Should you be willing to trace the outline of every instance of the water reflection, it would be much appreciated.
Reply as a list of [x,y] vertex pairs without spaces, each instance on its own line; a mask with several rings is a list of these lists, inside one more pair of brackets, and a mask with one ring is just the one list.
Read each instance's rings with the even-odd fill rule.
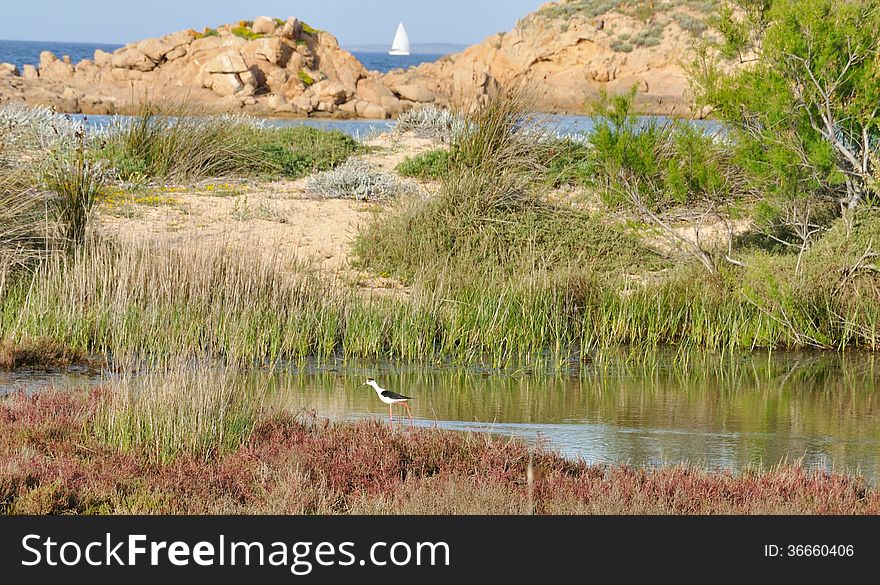
[[[590,461],[647,465],[682,462],[736,470],[751,464],[773,465],[783,460],[802,460],[806,465],[863,473],[875,483],[880,476],[880,373],[873,355],[760,354],[736,357],[659,355],[635,360],[614,356],[594,363],[577,374],[545,376],[497,373],[444,368],[342,365],[241,373],[239,382],[259,393],[268,391],[292,409],[311,408],[324,417],[346,420],[387,417],[387,410],[370,389],[361,385],[367,376],[374,376],[387,388],[414,396],[412,407],[418,425],[515,435],[531,442],[541,441],[565,454]],[[20,374],[18,379],[0,376],[0,394],[12,387],[38,390],[51,385],[82,385],[88,381],[81,376],[30,377]]]

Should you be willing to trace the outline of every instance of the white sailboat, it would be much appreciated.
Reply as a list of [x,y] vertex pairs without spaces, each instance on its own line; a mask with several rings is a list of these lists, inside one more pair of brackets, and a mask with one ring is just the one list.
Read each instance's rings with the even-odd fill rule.
[[410,56],[410,41],[406,29],[401,21],[397,30],[391,50],[389,51],[389,55],[400,56]]

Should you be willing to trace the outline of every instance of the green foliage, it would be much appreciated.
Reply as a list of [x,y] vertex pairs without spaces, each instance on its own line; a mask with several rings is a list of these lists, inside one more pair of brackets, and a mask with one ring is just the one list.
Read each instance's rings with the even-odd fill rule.
[[571,185],[590,185],[595,169],[592,145],[573,139],[563,139],[551,144],[547,152],[546,175],[546,181],[549,186],[555,188]]
[[627,41],[617,38],[610,42],[609,46],[614,52],[627,53],[632,52],[633,48],[632,44]]
[[529,108],[527,99],[520,92],[501,93],[466,118],[465,129],[456,135],[442,176],[440,193],[432,199],[400,203],[391,217],[383,217],[361,233],[356,243],[356,251],[363,264],[372,270],[412,279],[417,273],[433,270],[471,275],[496,270],[509,275],[523,274],[534,269],[558,269],[602,265],[611,270],[634,264],[637,260],[649,262],[651,254],[620,226],[589,213],[548,203],[541,197],[540,189],[546,182],[546,164],[558,154],[559,144],[554,141],[536,141],[524,117]]
[[315,84],[315,80],[309,74],[309,73],[304,70],[300,70],[297,74],[298,78],[308,87],[309,87]]
[[229,31],[234,35],[247,40],[254,40],[264,38],[268,35],[256,33],[250,28],[253,25],[243,25],[241,24],[233,28]]
[[316,171],[326,171],[334,168],[362,150],[362,146],[352,137],[340,131],[328,131],[306,126],[258,130],[252,133],[252,141],[256,149],[265,160],[268,168],[286,178],[294,179],[302,177]]
[[408,157],[397,166],[396,170],[401,176],[426,180],[441,180],[449,170],[450,162],[450,151],[443,149],[437,149],[415,156]]
[[185,106],[163,107],[145,104],[140,115],[109,134],[98,155],[108,161],[123,180],[134,181],[145,179],[199,180],[207,178],[267,176],[278,175],[297,179],[315,170],[327,170],[339,164],[361,148],[358,142],[343,133],[306,127],[262,128],[243,117],[205,115]]
[[305,22],[301,22],[302,28],[303,33],[310,36],[315,37],[320,31],[312,27]]
[[616,0],[578,0],[551,4],[539,9],[538,14],[547,18],[556,19],[568,19],[579,16],[586,16],[592,18],[597,17],[618,9],[623,2]]
[[686,123],[640,119],[633,111],[635,92],[635,88],[630,93],[611,96],[604,94],[591,106],[598,122],[590,139],[590,157],[594,184],[599,188],[606,202],[612,206],[620,205],[636,195],[643,205],[656,210],[705,200],[720,201],[730,195],[732,165],[726,145]]
[[718,116],[732,127],[734,141],[738,146],[738,159],[769,192],[784,197],[834,197],[854,207],[870,195],[873,160],[880,143],[880,119],[877,115],[880,88],[880,6],[870,0],[839,2],[831,0],[740,0],[734,4],[741,9],[737,13],[730,5],[723,6],[713,24],[724,39],[717,48],[725,56],[735,55],[755,62],[732,73],[725,73],[705,46],[692,69],[692,78],[700,103],[713,105]]

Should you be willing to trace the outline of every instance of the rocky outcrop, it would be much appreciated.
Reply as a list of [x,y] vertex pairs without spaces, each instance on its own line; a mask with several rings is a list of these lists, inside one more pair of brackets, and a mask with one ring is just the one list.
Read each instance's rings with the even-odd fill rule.
[[501,85],[523,83],[532,88],[540,111],[583,114],[585,103],[604,89],[614,93],[638,87],[637,104],[646,112],[661,114],[687,114],[689,109],[688,86],[683,64],[690,60],[694,37],[705,31],[707,14],[700,12],[703,3],[629,3],[604,3],[567,0],[546,5],[521,21],[511,32],[495,35],[461,53],[405,71],[400,69],[384,75],[367,71],[355,57],[340,48],[336,38],[328,32],[315,30],[293,17],[283,20],[265,17],[200,32],[189,30],[130,44],[112,53],[96,51],[93,59],[74,64],[68,58],[42,53],[39,67],[25,66],[20,73],[13,65],[0,64],[0,99],[17,99],[66,111],[102,114],[132,110],[144,99],[181,98],[217,111],[242,111],[261,116],[327,116],[388,118],[424,104],[469,106],[490,97]]
[[389,117],[405,110],[428,95],[412,89],[404,99],[375,80],[357,59],[340,47],[336,38],[328,32],[315,30],[292,17],[285,21],[259,16],[252,22],[242,22],[202,32],[188,30],[129,44],[112,53],[97,50],[93,59],[74,64],[69,59],[46,52],[41,55],[39,67],[27,66],[21,74],[14,66],[0,65],[0,96],[53,107],[63,111],[101,114],[133,110],[142,99],[183,99],[216,111],[243,111],[266,116],[304,115]]
[[686,114],[689,110],[688,84],[683,65],[691,59],[694,37],[705,29],[708,15],[684,2],[671,8],[654,10],[645,3],[622,4],[603,13],[600,3],[586,3],[580,0],[567,1],[548,4],[519,22],[511,32],[495,35],[461,53],[405,71],[398,70],[381,77],[380,82],[399,97],[416,102],[435,102],[440,105],[472,105],[492,94],[500,84],[523,83],[532,88],[539,109],[546,112],[584,113],[586,101],[593,99],[604,89],[610,92],[623,92],[637,86],[637,103],[643,111],[659,114]]

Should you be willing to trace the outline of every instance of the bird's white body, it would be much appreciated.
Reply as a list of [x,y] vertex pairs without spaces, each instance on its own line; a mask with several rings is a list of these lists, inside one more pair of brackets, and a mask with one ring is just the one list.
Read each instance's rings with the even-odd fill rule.
[[392,398],[393,394],[378,385],[375,381],[372,380],[366,383],[371,386],[377,393],[380,400],[386,404],[392,405],[406,402],[410,399],[405,397],[397,398]]
[[383,388],[373,379],[369,379],[365,385],[371,386],[376,392],[380,400],[389,406],[389,414],[391,423],[393,427],[393,411],[392,409],[394,405],[401,404],[405,406],[411,422],[412,422],[412,416],[408,402],[412,399],[410,397],[401,395]]

